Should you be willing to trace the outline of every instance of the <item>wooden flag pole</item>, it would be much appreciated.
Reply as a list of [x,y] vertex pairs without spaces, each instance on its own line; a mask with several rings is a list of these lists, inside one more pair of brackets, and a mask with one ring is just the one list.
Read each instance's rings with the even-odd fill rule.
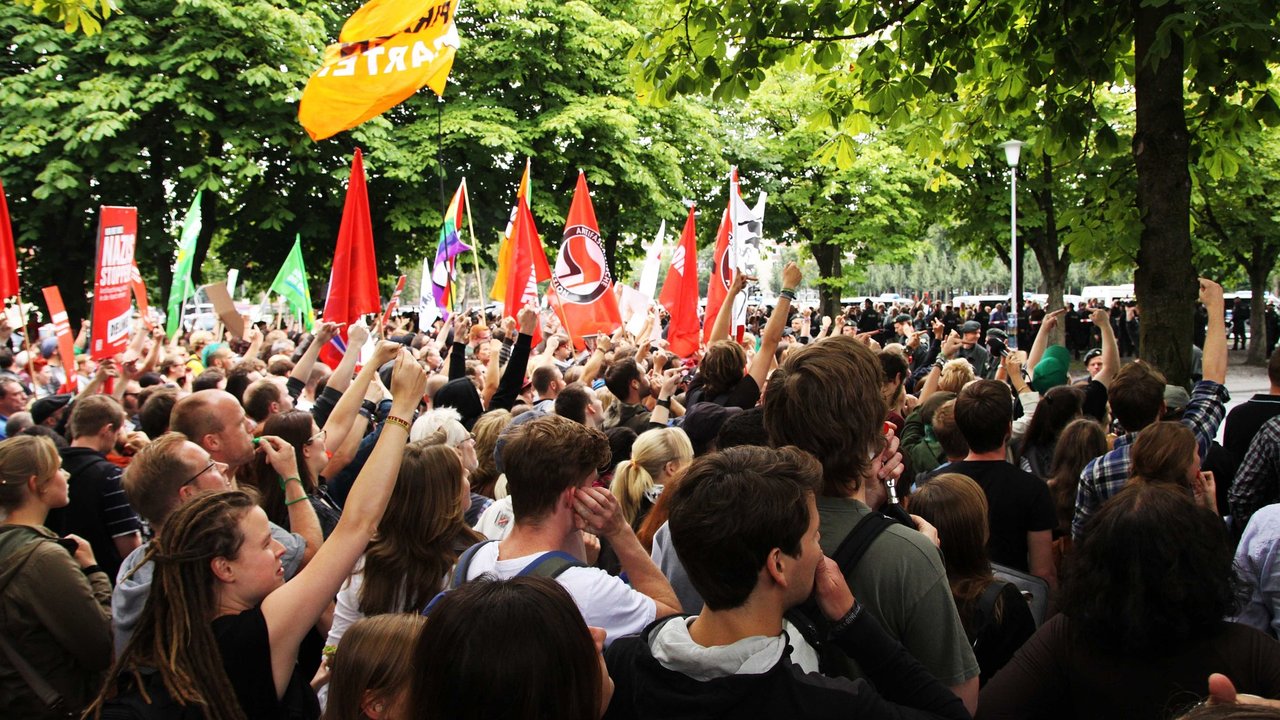
[[22,334],[27,346],[27,362],[26,364],[29,378],[31,383],[33,397],[36,389],[34,375],[33,352],[33,344],[31,340],[29,327],[30,323],[25,311],[21,297],[20,284],[19,285],[16,300],[20,317],[23,324],[22,329]]
[[477,243],[475,236],[472,217],[468,186],[465,177],[462,180],[463,200],[464,198],[465,206],[469,236],[473,257],[473,267],[477,284],[478,302],[482,312],[485,305],[484,300],[484,293],[480,275],[478,260]]

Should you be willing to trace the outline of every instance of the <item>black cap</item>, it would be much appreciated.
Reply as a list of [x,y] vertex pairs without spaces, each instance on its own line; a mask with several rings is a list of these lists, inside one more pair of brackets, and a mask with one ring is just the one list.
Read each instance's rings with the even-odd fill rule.
[[981,332],[981,325],[976,321],[970,320],[963,323],[959,328],[959,332],[963,334],[974,332]]
[[901,313],[896,316],[893,321],[895,323],[911,322],[911,318],[909,314]]
[[72,399],[74,395],[68,394],[57,394],[37,400],[32,406],[31,411],[33,422],[37,425],[41,425],[51,416],[59,410],[67,405]]

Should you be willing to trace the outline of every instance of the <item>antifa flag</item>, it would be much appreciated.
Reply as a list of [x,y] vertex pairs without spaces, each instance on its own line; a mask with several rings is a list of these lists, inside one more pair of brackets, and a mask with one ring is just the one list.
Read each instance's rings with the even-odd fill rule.
[[584,173],[580,170],[552,281],[552,287],[560,303],[563,322],[574,338],[611,333],[621,325],[621,318],[598,227]]
[[696,255],[695,208],[691,207],[680,241],[675,249],[659,300],[671,315],[666,334],[670,351],[681,358],[692,356],[699,348],[698,300],[699,296]]
[[322,65],[310,78],[303,93],[299,108],[299,120],[313,140],[319,141],[357,126],[404,101],[425,85],[441,97],[460,42],[454,22],[456,0],[430,3],[406,0],[371,0],[350,17],[340,33],[339,42],[326,48]]

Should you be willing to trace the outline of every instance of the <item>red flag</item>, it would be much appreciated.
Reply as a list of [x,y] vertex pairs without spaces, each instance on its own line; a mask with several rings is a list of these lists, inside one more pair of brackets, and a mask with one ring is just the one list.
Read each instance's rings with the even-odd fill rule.
[[138,311],[146,327],[149,329],[153,327],[153,323],[149,313],[149,305],[146,288],[135,259],[131,268],[130,280],[133,294],[138,306]]
[[0,182],[0,300],[19,295],[19,290],[15,247],[10,218],[4,191],[3,184]]
[[42,289],[49,312],[50,320],[54,324],[60,359],[67,380],[58,392],[78,392],[75,369],[74,339],[70,328],[68,316],[58,286],[49,286]]
[[406,283],[406,275],[400,275],[397,281],[393,295],[386,307],[382,320],[382,326],[384,329],[389,322],[391,315],[398,305],[400,297]]
[[328,345],[320,350],[320,359],[331,367],[336,367],[346,349],[347,326],[366,314],[378,313],[382,308],[378,290],[371,221],[361,150],[356,148],[334,257],[323,316],[324,321],[343,323],[339,332]]
[[580,170],[551,284],[561,303],[561,311],[567,328],[574,337],[581,337],[611,333],[621,326],[621,318],[613,288],[613,281],[609,271],[584,173]]
[[726,207],[718,232],[713,259],[712,275],[709,282],[703,327],[703,339],[708,339],[733,278],[732,258],[730,252],[730,225],[729,212]]
[[[526,197],[520,196],[517,202],[517,213],[512,231],[513,245],[510,265],[506,273],[506,291],[504,295],[504,317],[516,318],[520,310],[527,305],[537,305],[539,296],[537,284],[544,272],[549,277],[550,273],[543,248]],[[535,327],[533,341],[535,345],[540,341],[540,331]]]
[[680,357],[689,357],[698,351],[700,330],[698,319],[698,304],[699,294],[697,272],[697,253],[695,229],[695,209],[691,206],[681,237],[680,243],[675,250],[660,296],[660,302],[670,314],[667,336],[670,351]]

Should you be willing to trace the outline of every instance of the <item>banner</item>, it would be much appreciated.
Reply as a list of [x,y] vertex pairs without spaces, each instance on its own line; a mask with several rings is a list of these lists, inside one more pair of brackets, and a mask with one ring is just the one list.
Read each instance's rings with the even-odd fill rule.
[[427,4],[402,0],[372,0],[349,18],[340,36],[340,42],[326,47],[321,67],[311,76],[304,90],[299,107],[299,120],[313,140],[319,141],[356,126],[397,105],[426,85],[441,97],[460,41],[454,24],[455,0]]
[[[129,343],[132,306],[130,298],[137,224],[137,212],[135,207],[102,206],[100,210],[91,333],[92,341],[91,357],[95,360],[109,358],[124,352]],[[74,372],[74,365],[69,371]]]
[[652,243],[646,250],[646,258],[639,282],[638,291],[650,300],[655,299],[657,288],[658,278],[664,246],[666,227],[664,218],[661,223],[657,234]]
[[346,350],[347,331],[346,326],[357,321],[365,314],[378,313],[383,309],[378,289],[370,212],[361,150],[356,148],[354,155],[323,313],[323,320],[343,325],[328,345],[320,350],[320,360],[332,368],[336,368]]
[[57,340],[60,360],[69,385],[74,388],[73,384],[76,373],[74,346],[74,337],[70,327],[69,320],[58,286],[49,286],[42,289],[46,304],[49,311],[50,321],[54,326],[55,336]]
[[[201,288],[214,306],[214,310],[227,332],[228,330],[233,338],[243,338],[245,331],[244,319],[240,314],[234,303],[228,290],[227,282],[220,282],[204,286]],[[214,342],[221,342],[223,338],[217,337]]]
[[621,325],[621,318],[609,270],[584,172],[580,171],[552,279],[552,286],[561,304],[565,324],[574,337],[581,337],[611,333]]
[[172,282],[168,300],[166,330],[170,338],[174,337],[180,326],[182,303],[188,298],[193,296],[196,290],[191,277],[193,259],[195,254],[198,237],[202,226],[201,211],[201,199],[202,191],[198,191],[183,220],[174,268]]
[[301,316],[303,325],[307,332],[312,332],[314,325],[314,312],[309,293],[308,279],[305,271],[300,243],[300,236],[298,236],[276,277],[270,286],[270,291],[284,297],[294,316]]
[[462,242],[460,236],[464,211],[469,212],[463,200],[465,180],[455,193],[444,215],[437,251],[434,260],[431,279],[435,304],[442,313],[452,312],[454,301],[454,288],[456,257],[472,248]]
[[708,339],[732,281],[733,274],[732,253],[730,248],[731,228],[729,211],[726,206],[718,231],[712,262],[712,271],[708,286],[702,332],[704,341]]

